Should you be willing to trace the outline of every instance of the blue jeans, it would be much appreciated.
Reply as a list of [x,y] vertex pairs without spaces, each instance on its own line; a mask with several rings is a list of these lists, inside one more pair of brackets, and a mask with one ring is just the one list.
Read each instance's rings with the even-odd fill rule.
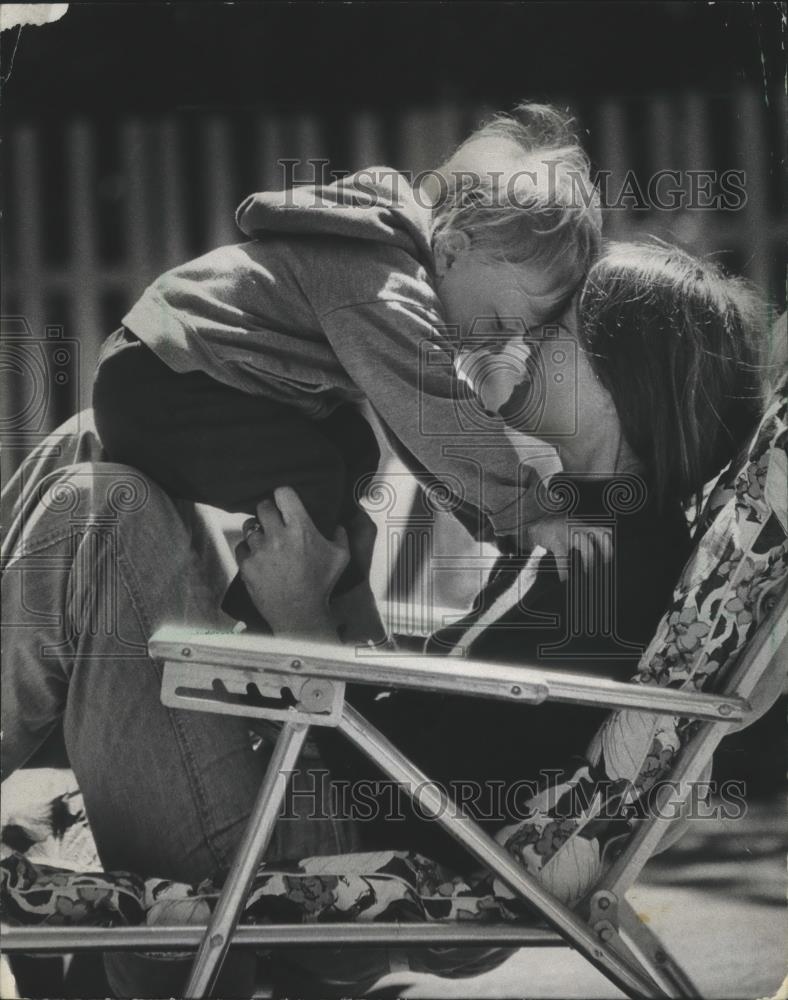
[[[7,533],[3,555],[2,776],[22,765],[62,720],[67,751],[82,793],[103,867],[195,883],[229,866],[256,797],[279,727],[261,720],[250,733],[250,720],[167,708],[160,703],[161,664],[148,658],[145,644],[158,627],[166,623],[230,630],[235,623],[219,609],[224,592],[236,569],[228,544],[206,508],[172,501],[157,485],[129,467],[92,461],[61,465],[76,458],[102,458],[92,427],[78,437],[63,428],[56,448],[40,448],[4,495]],[[318,749],[308,741],[291,785],[295,794],[275,829],[268,857],[293,859],[349,851],[359,846],[352,823],[332,817]],[[107,955],[104,964],[116,996],[176,996],[190,963],[129,954]],[[229,958],[217,988],[242,993],[240,982],[253,982],[254,956],[248,953]]]
[[[3,573],[3,631],[2,708],[4,776],[23,763],[62,717],[68,754],[82,792],[103,866],[192,882],[228,865],[251,809],[265,769],[276,726],[262,723],[262,747],[254,751],[248,719],[171,709],[160,702],[161,665],[147,657],[146,642],[165,622],[228,630],[235,624],[218,609],[234,565],[228,547],[203,508],[171,501],[162,490],[133,469],[119,465],[82,463],[56,471],[27,517]],[[280,820],[270,850],[271,856],[292,858],[351,849],[350,827],[330,818]],[[295,788],[312,789],[312,777],[302,767]],[[315,748],[306,753],[317,767]]]

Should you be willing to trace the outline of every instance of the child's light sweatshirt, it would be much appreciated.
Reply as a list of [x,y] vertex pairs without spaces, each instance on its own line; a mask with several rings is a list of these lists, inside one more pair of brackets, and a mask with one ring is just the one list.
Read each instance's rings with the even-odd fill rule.
[[368,400],[394,438],[458,497],[487,513],[496,535],[515,534],[524,472],[499,418],[486,418],[481,429],[468,414],[454,369],[451,331],[444,327],[435,287],[429,235],[430,211],[419,205],[403,176],[390,171],[386,175],[366,171],[333,184],[249,195],[236,212],[238,224],[251,241],[217,248],[160,276],[145,292],[122,322],[175,371],[202,371],[225,384],[287,404],[319,421],[341,403]]

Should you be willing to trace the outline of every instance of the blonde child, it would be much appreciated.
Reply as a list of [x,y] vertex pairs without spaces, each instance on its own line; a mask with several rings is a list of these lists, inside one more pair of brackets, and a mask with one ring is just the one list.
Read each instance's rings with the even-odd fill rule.
[[[154,478],[173,496],[253,515],[259,501],[281,485],[293,486],[321,532],[329,537],[355,519],[357,484],[377,467],[379,455],[374,434],[357,409],[367,399],[410,466],[441,481],[468,506],[481,511],[495,536],[521,546],[530,542],[521,518],[525,475],[499,415],[486,417],[480,452],[478,431],[463,420],[454,365],[477,318],[501,323],[492,340],[508,340],[512,316],[529,328],[561,314],[600,248],[600,216],[595,200],[584,205],[589,166],[564,116],[547,107],[525,104],[509,116],[498,116],[472,136],[433,177],[439,190],[431,208],[393,171],[367,170],[333,184],[251,195],[239,208],[236,221],[251,241],[215,249],[162,275],[145,292],[104,346],[93,385],[96,426],[111,460],[133,465]],[[237,587],[227,611],[248,622],[253,611]]]

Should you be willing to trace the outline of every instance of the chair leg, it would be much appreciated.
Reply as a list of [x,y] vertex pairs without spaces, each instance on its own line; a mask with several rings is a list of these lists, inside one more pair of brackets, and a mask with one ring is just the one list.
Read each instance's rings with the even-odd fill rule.
[[196,956],[185,992],[185,997],[199,1000],[211,990],[216,980],[256,872],[270,841],[286,790],[289,777],[296,764],[309,728],[304,723],[285,723],[278,737],[268,767],[242,839]]
[[650,973],[669,990],[669,995],[680,1000],[687,1000],[700,997],[697,988],[675,958],[664,945],[654,931],[643,922],[627,900],[620,900],[618,907],[619,928],[631,948],[639,957]]
[[667,996],[660,986],[646,970],[632,965],[624,956],[624,950],[612,948],[573,912],[554,898],[537,879],[530,875],[495,841],[385,737],[351,706],[346,705],[338,729],[380,767],[383,772],[401,784],[411,797],[479,860],[533,907],[581,954],[629,997],[658,998]]

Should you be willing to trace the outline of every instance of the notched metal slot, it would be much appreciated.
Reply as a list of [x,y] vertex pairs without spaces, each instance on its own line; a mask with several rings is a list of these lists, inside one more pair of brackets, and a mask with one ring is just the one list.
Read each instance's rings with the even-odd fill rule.
[[265,672],[196,662],[164,661],[161,698],[163,704],[172,708],[293,722],[298,721],[316,725],[337,726],[342,713],[345,683],[325,679],[281,673]]
[[203,688],[180,685],[176,686],[174,694],[179,697],[217,701],[227,705],[237,705],[247,707],[267,708],[282,710],[298,707],[298,702],[291,688],[286,686],[281,687],[278,696],[263,694],[258,685],[252,682],[247,683],[245,692],[228,690],[223,680],[219,678],[215,678],[212,683],[210,691]]

